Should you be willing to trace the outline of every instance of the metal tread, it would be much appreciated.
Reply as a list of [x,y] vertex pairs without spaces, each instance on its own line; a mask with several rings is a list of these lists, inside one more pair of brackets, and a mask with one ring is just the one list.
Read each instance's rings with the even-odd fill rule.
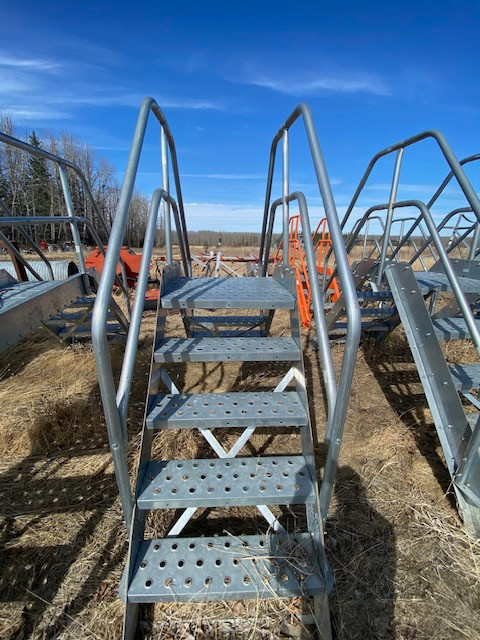
[[156,407],[147,415],[146,424],[147,428],[187,428],[289,426],[308,426],[308,417],[298,392],[288,392],[247,392],[188,394],[169,394],[157,396]]
[[359,301],[385,300],[393,300],[393,295],[391,291],[380,291],[376,292],[372,291],[357,291],[357,297]]
[[449,366],[456,389],[462,391],[466,391],[474,389],[480,389],[480,364],[458,364]]
[[203,326],[211,325],[220,326],[237,326],[254,327],[263,324],[267,321],[267,317],[262,315],[249,316],[239,315],[226,315],[212,316],[204,315],[206,316],[193,315],[189,319]]
[[[444,317],[442,318],[432,319],[432,323],[435,329],[435,333],[439,339],[444,340],[471,339],[471,337],[464,317]],[[480,320],[476,319],[475,323],[478,329],[480,329]]]
[[252,361],[298,361],[301,357],[301,350],[293,338],[259,337],[195,337],[193,338],[170,338],[160,341],[159,346],[154,353],[154,358],[157,363],[174,362],[198,362],[231,361],[239,362]]
[[303,595],[321,595],[329,592],[332,586],[331,576],[323,577],[318,555],[310,533],[286,534],[272,533],[268,535],[227,536],[192,538],[172,538],[144,541],[141,545],[135,561],[133,576],[128,589],[128,601],[134,603],[174,602],[181,601],[213,601],[237,599],[288,597]]
[[[452,291],[451,285],[445,273],[430,272],[413,272],[420,286],[429,290],[434,289],[445,291]],[[461,276],[457,276],[460,286],[464,293],[480,293],[480,280]]]
[[303,504],[315,501],[315,492],[314,485],[303,456],[277,456],[275,457],[261,457],[214,459],[153,461],[149,463],[145,475],[137,500],[138,507],[142,509],[204,507],[221,507],[275,504]]
[[296,301],[293,295],[281,284],[275,278],[253,277],[239,277],[235,278],[205,277],[193,278],[181,277],[174,281],[167,291],[161,297],[161,304],[164,308],[235,309],[294,309]]

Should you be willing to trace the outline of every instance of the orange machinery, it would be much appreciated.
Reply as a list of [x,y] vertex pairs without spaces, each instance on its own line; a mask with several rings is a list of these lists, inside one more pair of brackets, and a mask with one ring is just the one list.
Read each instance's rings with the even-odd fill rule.
[[[311,306],[312,302],[310,280],[306,260],[305,251],[299,234],[300,228],[300,215],[290,217],[289,227],[288,265],[295,269],[298,301],[301,321],[304,327],[309,327],[312,316]],[[317,274],[324,276],[324,262],[326,255],[332,244],[328,230],[326,218],[322,218],[318,224],[312,237],[316,259]],[[340,292],[337,280],[335,277],[329,286],[328,291],[330,295],[331,302],[335,303],[340,296]],[[283,249],[280,241],[273,263],[277,262]],[[326,268],[326,277],[331,276],[334,270],[330,268]]]

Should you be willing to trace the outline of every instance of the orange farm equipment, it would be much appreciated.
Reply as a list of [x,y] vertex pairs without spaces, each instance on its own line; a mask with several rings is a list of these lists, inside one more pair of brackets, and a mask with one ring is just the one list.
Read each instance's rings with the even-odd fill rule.
[[[312,301],[310,281],[300,227],[300,215],[290,217],[289,226],[288,264],[295,270],[298,302],[301,320],[303,327],[309,327],[312,316],[311,305]],[[317,277],[323,275],[326,268],[326,278],[332,275],[333,270],[325,267],[324,262],[332,243],[327,228],[327,221],[324,217],[318,224],[312,236],[316,257]],[[341,294],[335,277],[330,284],[328,290],[331,302],[335,303]],[[274,260],[274,265],[279,261],[284,249],[280,241]]]

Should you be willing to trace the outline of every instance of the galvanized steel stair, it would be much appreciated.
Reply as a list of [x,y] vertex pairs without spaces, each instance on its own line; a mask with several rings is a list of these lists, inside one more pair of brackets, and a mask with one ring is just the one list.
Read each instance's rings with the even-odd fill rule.
[[[143,432],[128,562],[124,575],[122,590],[126,605],[124,638],[133,638],[137,627],[138,605],[159,602],[204,601],[285,596],[311,596],[320,638],[330,638],[327,597],[333,583],[325,558],[313,442],[305,383],[294,275],[287,267],[278,267],[274,278],[182,278],[178,266],[164,268],[151,373],[148,405]],[[285,375],[271,391],[232,391],[213,393],[184,393],[176,387],[164,365],[168,363],[206,363],[257,362],[259,367],[267,367],[271,363],[284,363]],[[215,535],[202,535],[202,526],[192,518],[198,509],[245,507],[256,506],[266,521],[256,535],[246,535],[220,527]],[[206,439],[214,453],[206,459],[183,459],[181,452],[176,460],[151,460],[152,444],[159,429],[198,429],[198,440]],[[290,455],[261,455],[237,457],[256,429],[267,429],[269,433],[287,429],[300,435],[299,451]],[[144,539],[148,512],[155,509],[183,509],[164,538]],[[297,531],[290,520],[274,514],[267,505],[305,505],[305,525]],[[288,310],[290,335],[286,337],[271,337],[267,334],[277,309]],[[187,337],[165,337],[165,327],[170,309],[180,309]],[[212,432],[213,428],[242,430],[235,445],[227,452]],[[257,310],[258,315],[221,315],[220,310]],[[189,520],[189,530],[197,530],[196,536],[180,537]],[[218,336],[219,328],[228,326],[232,337]],[[216,312],[215,316],[201,316],[198,309]],[[160,383],[166,387],[166,393],[159,393]],[[195,337],[200,322],[203,332]]]
[[[386,266],[385,274],[414,358],[442,447],[460,512],[468,532],[475,537],[480,537],[480,424],[478,420],[480,405],[480,364],[472,363],[448,365],[442,347],[443,340],[470,338],[464,317],[460,315],[449,316],[443,314],[459,312],[455,304],[448,304],[435,315],[435,305],[425,305],[425,289],[432,295],[437,291],[451,292],[452,288],[444,273],[426,272],[415,273],[409,264],[391,263]],[[471,265],[478,278],[458,277],[461,287],[473,303],[480,298],[480,264],[475,262]],[[457,270],[461,270],[467,261],[456,260]],[[475,413],[470,412],[472,408],[476,409]]]

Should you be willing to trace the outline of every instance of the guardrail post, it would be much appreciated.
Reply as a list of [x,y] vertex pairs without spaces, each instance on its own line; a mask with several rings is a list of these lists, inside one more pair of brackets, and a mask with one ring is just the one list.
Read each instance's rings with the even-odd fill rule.
[[377,285],[381,286],[385,264],[387,251],[389,243],[394,210],[393,204],[396,200],[401,167],[404,150],[403,146],[397,151],[391,188],[387,215],[385,229],[383,237],[382,247],[378,272],[377,279]]
[[86,272],[86,268],[80,235],[75,214],[66,172],[65,168],[60,164],[58,165],[61,183],[65,201],[68,216],[70,219],[70,224],[72,236],[74,243],[79,263],[79,269],[80,273],[84,274],[84,284],[87,292],[90,292],[90,286]]
[[288,129],[285,129],[283,135],[282,160],[282,197],[283,199],[282,206],[283,244],[283,264],[287,265],[289,262],[288,258],[289,248],[289,204],[287,197],[289,194],[289,144]]
[[[171,228],[170,205],[166,199],[163,199],[163,208],[164,222],[165,240],[166,262],[167,266],[171,266],[173,262]],[[162,189],[169,195],[169,175],[168,156],[167,141],[163,125],[161,127],[161,153],[162,175]]]

